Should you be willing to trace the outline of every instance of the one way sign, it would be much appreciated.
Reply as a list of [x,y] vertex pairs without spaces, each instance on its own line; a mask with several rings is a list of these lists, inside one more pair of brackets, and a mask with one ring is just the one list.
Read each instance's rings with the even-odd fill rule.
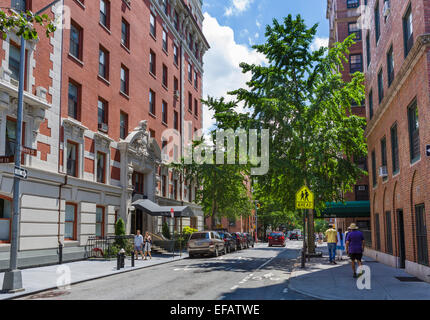
[[28,171],[26,169],[15,166],[14,170],[14,174],[15,176],[20,178],[26,180],[28,175]]

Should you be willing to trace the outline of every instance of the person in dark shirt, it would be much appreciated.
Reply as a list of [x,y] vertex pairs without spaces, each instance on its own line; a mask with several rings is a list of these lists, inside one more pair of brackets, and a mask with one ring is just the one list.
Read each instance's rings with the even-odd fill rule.
[[[360,268],[362,265],[362,257],[364,249],[364,237],[361,231],[358,230],[358,228],[353,222],[350,226],[351,231],[347,233],[346,242],[346,251],[351,259],[351,261],[353,272],[353,277],[357,279],[356,267],[355,262],[357,261]],[[360,272],[360,277],[362,274]]]

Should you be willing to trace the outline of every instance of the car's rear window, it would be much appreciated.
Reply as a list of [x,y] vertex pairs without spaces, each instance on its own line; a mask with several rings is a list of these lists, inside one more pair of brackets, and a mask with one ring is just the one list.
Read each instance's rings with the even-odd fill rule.
[[272,233],[269,235],[274,236],[279,236],[284,234],[281,233]]
[[209,233],[195,233],[193,234],[192,234],[190,239],[209,239]]

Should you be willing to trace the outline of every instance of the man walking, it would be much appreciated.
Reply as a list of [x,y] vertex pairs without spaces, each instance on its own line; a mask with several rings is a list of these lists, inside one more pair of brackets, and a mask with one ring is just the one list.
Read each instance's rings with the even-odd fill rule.
[[337,232],[333,227],[333,225],[329,225],[329,229],[325,232],[325,234],[327,238],[327,243],[329,254],[329,263],[336,264],[335,259],[336,252],[337,238]]
[[142,258],[143,259],[144,259],[144,255],[142,250],[143,242],[144,241],[143,237],[140,232],[140,230],[137,230],[137,233],[134,238],[134,248],[136,260],[138,260],[138,252],[141,254]]
[[356,278],[363,274],[357,275],[356,270],[355,262],[357,261],[360,268],[362,265],[362,256],[364,249],[365,242],[362,232],[358,230],[357,224],[352,223],[350,226],[351,231],[347,233],[346,242],[346,251],[351,259],[351,261],[353,272],[353,277]]

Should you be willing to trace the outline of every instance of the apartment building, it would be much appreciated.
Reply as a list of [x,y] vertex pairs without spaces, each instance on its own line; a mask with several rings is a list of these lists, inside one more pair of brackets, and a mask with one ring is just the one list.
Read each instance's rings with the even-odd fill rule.
[[426,145],[430,144],[429,78],[430,70],[430,2],[425,0],[392,0],[386,1],[368,0],[370,28],[362,35],[368,39],[364,44],[366,84],[367,97],[366,101],[368,125],[365,133],[368,140],[371,208],[372,236],[372,249],[368,250],[368,254],[385,263],[400,268],[405,268],[407,272],[415,275],[423,280],[430,281],[429,253],[430,247],[429,237],[430,223],[430,154],[426,150]]
[[[50,10],[49,15],[65,22],[65,26],[58,29],[51,38],[44,38],[42,29],[40,40],[27,42],[24,126],[24,145],[37,150],[37,156],[23,155],[23,165],[29,172],[29,178],[21,183],[21,211],[19,249],[19,266],[25,266],[58,261],[57,249],[60,243],[64,245],[63,261],[83,258],[85,245],[89,237],[103,237],[114,233],[114,225],[119,216],[125,220],[127,233],[134,233],[137,229],[158,233],[166,218],[148,215],[136,204],[137,200],[148,199],[162,206],[190,206],[194,213],[193,217],[177,219],[175,225],[177,229],[187,225],[203,230],[204,223],[201,209],[193,203],[196,185],[183,185],[180,175],[169,169],[166,164],[169,157],[180,159],[186,137],[202,128],[202,109],[200,101],[202,93],[203,55],[210,48],[202,32],[202,1],[190,0],[64,0]],[[17,89],[16,74],[19,67],[19,39],[12,33],[2,44],[0,55],[2,61],[0,83],[1,127],[0,151],[3,156],[13,152]],[[7,267],[10,233],[11,202],[13,179],[13,164],[0,164],[1,239],[0,250],[0,268]],[[51,1],[27,1],[30,10],[37,11]],[[170,132],[173,128],[179,132],[180,138],[174,140]],[[0,1],[1,6],[8,7],[11,1]]]
[[[337,42],[343,42],[350,34],[355,34],[355,43],[349,48],[348,62],[344,63],[343,70],[340,70],[344,81],[350,81],[352,74],[358,71],[364,72],[363,51],[363,45],[365,32],[362,30],[360,0],[327,0],[327,14],[326,16],[329,21],[330,32],[329,39],[329,47],[331,47]],[[324,216],[331,219],[331,223],[345,231],[351,223],[356,223],[365,234],[370,241],[370,219],[369,196],[369,181],[368,176],[364,176],[356,182],[353,192],[344,195],[345,204],[335,203],[328,204],[328,209],[324,212]],[[352,105],[351,110],[352,114],[362,117],[366,117],[365,102]],[[362,169],[367,171],[367,158],[361,159],[353,159]]]

